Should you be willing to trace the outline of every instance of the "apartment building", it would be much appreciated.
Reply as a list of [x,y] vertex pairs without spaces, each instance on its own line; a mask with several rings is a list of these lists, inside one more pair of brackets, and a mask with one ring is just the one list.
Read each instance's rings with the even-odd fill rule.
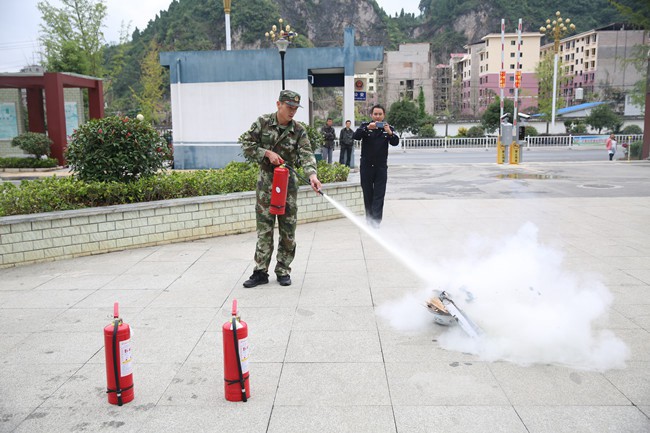
[[433,74],[431,49],[429,43],[411,43],[399,45],[398,51],[385,51],[383,65],[378,73],[379,87],[381,91],[380,99],[389,107],[394,102],[402,98],[417,100],[421,87],[424,93],[425,103],[425,109],[428,113],[432,113],[434,108],[433,97]]
[[[648,37],[644,31],[627,24],[612,24],[610,25],[569,36],[561,40],[559,47],[560,73],[567,77],[567,81],[562,83],[560,87],[560,93],[565,99],[567,106],[575,105],[593,99],[612,98],[608,91],[613,89],[620,90],[624,96],[631,90],[636,82],[641,79],[641,73],[631,64],[624,60],[633,56],[634,46],[649,44]],[[541,47],[541,56],[553,53],[553,42]],[[619,101],[622,105],[625,101]]]
[[[518,35],[514,33],[508,33],[504,35],[503,51],[500,33],[493,33],[485,36],[478,42],[465,46],[467,52],[459,64],[462,76],[461,93],[462,98],[461,109],[462,113],[474,116],[480,115],[500,94],[499,77],[502,66],[506,73],[506,82],[504,90],[504,98],[513,99],[515,95],[515,75],[517,68]],[[519,70],[521,74],[521,83],[518,96],[518,103],[520,112],[537,105],[537,79],[535,73],[535,68],[538,62],[541,35],[537,33],[522,33],[521,38],[519,65]]]

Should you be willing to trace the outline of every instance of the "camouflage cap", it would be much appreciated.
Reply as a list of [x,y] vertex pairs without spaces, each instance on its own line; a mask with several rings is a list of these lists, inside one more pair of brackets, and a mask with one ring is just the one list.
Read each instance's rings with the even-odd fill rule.
[[301,107],[300,102],[301,97],[298,93],[290,90],[281,90],[279,97],[279,101],[286,103],[291,106],[296,107]]

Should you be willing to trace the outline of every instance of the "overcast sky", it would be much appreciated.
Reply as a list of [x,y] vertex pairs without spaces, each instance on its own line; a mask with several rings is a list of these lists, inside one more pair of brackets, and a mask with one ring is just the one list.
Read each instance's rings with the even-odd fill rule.
[[[38,62],[38,56],[39,48],[38,41],[41,16],[36,6],[39,0],[0,0],[0,72],[17,72],[26,65]],[[131,23],[131,30],[146,28],[148,21],[154,19],[159,10],[166,10],[172,0],[104,0],[107,7],[106,27],[104,31],[105,37],[108,42],[118,42],[122,21],[126,24]],[[402,7],[405,12],[419,14],[418,7],[420,0],[377,0],[378,4],[390,15],[401,12]],[[49,0],[50,4],[57,6],[61,4],[58,0]]]

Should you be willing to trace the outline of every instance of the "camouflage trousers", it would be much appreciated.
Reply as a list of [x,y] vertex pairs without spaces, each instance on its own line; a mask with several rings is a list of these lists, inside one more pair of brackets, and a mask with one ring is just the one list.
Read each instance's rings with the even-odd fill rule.
[[[257,201],[256,206],[256,220],[257,242],[254,260],[256,265],[254,270],[268,272],[274,246],[274,231],[276,216],[269,212],[270,207],[271,191],[273,177],[272,173],[260,171],[256,194]],[[289,179],[289,185],[284,215],[277,215],[279,235],[278,249],[276,257],[277,262],[275,272],[277,276],[289,275],[291,271],[290,265],[294,259],[296,249],[295,234],[297,222],[297,185],[295,176],[291,175]]]

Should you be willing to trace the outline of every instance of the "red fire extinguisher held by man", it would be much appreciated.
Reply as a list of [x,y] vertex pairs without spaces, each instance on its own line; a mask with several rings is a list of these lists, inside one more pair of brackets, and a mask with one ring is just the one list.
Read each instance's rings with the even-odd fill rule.
[[224,380],[225,398],[229,401],[241,401],[246,402],[250,395],[249,374],[248,357],[249,359],[248,328],[246,322],[240,320],[237,307],[237,301],[233,300],[231,319],[222,326],[223,341],[224,369]]
[[282,165],[275,168],[274,172],[270,204],[270,213],[274,215],[285,215],[286,200],[289,177],[289,170]]
[[134,399],[133,378],[133,363],[131,343],[130,339],[131,335],[131,330],[129,325],[124,323],[119,316],[119,307],[117,301],[114,304],[114,317],[113,322],[104,328],[107,386],[108,402],[120,406],[133,400]]

